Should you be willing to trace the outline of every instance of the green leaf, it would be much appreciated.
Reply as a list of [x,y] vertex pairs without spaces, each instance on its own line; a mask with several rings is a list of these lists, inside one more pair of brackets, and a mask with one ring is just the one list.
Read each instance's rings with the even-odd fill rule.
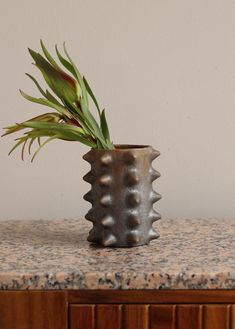
[[21,90],[19,90],[22,96],[26,99],[32,102],[47,106],[47,100],[42,98],[36,98],[31,96],[27,94]]
[[20,139],[13,147],[9,152],[8,155],[10,155],[17,147],[23,143],[24,143],[27,138],[28,137],[21,137]]
[[70,125],[63,123],[58,123],[40,122],[32,121],[30,122],[26,122],[23,124],[27,127],[34,128],[41,130],[45,130],[51,134],[55,134],[60,137],[58,138],[64,139],[79,141],[89,146],[94,147],[95,144],[84,137],[84,132],[82,128]]
[[28,50],[35,61],[36,68],[37,67],[41,72],[45,80],[48,85],[59,98],[64,98],[65,96],[75,102],[78,98],[77,94],[79,95],[78,85],[77,87],[76,85],[76,81],[70,76],[66,73],[61,70],[59,70],[55,69],[52,65],[43,58],[41,54],[37,53],[31,49]]
[[46,48],[42,40],[40,40],[41,47],[44,54],[47,59],[55,69],[60,70],[61,70],[59,66],[50,54]]
[[25,125],[24,126],[32,128],[43,129],[47,129],[70,130],[74,132],[75,133],[81,133],[81,129],[82,128],[78,127],[64,123],[53,123],[49,122],[33,121],[27,121],[21,124]]
[[74,70],[76,79],[77,79],[82,90],[82,96],[84,99],[86,106],[88,106],[88,100],[87,91],[84,82],[80,73],[78,69],[68,53],[67,49],[66,48],[65,43],[63,44],[64,48],[64,51],[68,59]]
[[[56,113],[46,113],[32,118],[26,121],[47,121],[58,122],[63,118],[60,114]],[[7,130],[2,136],[2,137],[10,134],[14,133],[23,129],[25,129],[25,126],[21,123],[19,124],[18,124],[10,126],[4,128],[2,128]]]
[[64,107],[62,105],[58,105],[52,102],[47,99],[40,98],[36,98],[29,95],[20,90],[21,95],[28,100],[32,102],[36,103],[53,108],[57,110],[58,112],[67,116],[70,118],[72,118],[72,116],[70,112]]
[[50,101],[57,105],[62,106],[64,106],[48,91],[50,90],[46,90],[46,98]]
[[105,108],[102,112],[101,117],[101,128],[104,136],[106,140],[110,140],[110,136],[108,127],[105,114]]
[[91,89],[88,83],[88,82],[84,76],[83,79],[85,86],[87,90],[87,91],[92,99],[94,103],[95,104],[99,114],[99,116],[101,116],[101,112],[97,101],[94,94]]
[[73,141],[77,141],[82,143],[92,148],[95,148],[96,146],[96,144],[95,143],[80,135],[76,135],[72,132],[67,131],[63,131],[63,133],[60,133],[60,137],[59,138],[64,140]]
[[36,138],[37,137],[35,137],[31,138],[31,139],[28,146],[28,153],[31,154],[31,148],[33,143]]
[[97,148],[99,149],[103,149],[103,146],[99,140],[97,140]]
[[107,148],[107,145],[103,135],[98,124],[93,116],[87,108],[85,104],[83,99],[81,99],[81,104],[83,112],[86,118],[89,125],[93,132],[96,137],[97,138],[99,139],[101,143],[104,148]]
[[58,49],[57,44],[55,47],[57,55],[61,63],[69,72],[73,74],[73,75],[76,79],[76,73],[73,67],[61,54]]
[[52,141],[52,140],[57,138],[58,137],[54,136],[47,139],[47,140],[43,142],[34,154],[31,160],[32,163],[33,161],[34,160],[36,156],[42,148],[43,147],[50,141]]
[[35,84],[39,90],[41,94],[45,97],[47,97],[45,92],[44,91],[41,87],[37,80],[31,75],[27,73],[25,73]]
[[7,130],[6,131],[5,133],[0,136],[3,137],[12,133],[14,133],[23,129],[25,128],[19,124],[17,124],[15,125],[10,126],[2,128]]
[[26,73],[26,74],[35,84],[39,90],[40,92],[45,98],[54,103],[57,105],[58,105],[62,106],[54,96],[53,96],[47,89],[45,93],[44,91],[41,87],[37,80],[32,76],[30,74]]
[[23,162],[24,160],[24,152],[26,144],[28,140],[29,139],[26,139],[23,144],[21,154],[21,158]]

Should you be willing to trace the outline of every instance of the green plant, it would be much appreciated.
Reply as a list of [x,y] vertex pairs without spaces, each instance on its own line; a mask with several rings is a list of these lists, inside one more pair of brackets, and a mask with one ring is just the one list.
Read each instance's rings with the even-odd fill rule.
[[[71,58],[66,48],[65,44],[63,45],[65,56],[60,53],[56,45],[55,48],[58,59],[63,68],[63,71],[48,51],[41,39],[41,47],[44,56],[30,49],[29,52],[35,62],[34,64],[41,72],[45,81],[49,88],[44,91],[36,79],[29,74],[25,73],[34,83],[43,97],[39,98],[32,97],[20,90],[23,97],[30,101],[53,109],[55,111],[42,114],[20,123],[11,126],[5,127],[6,130],[2,137],[25,129],[29,129],[20,137],[16,139],[16,143],[9,153],[10,155],[18,146],[22,145],[22,160],[24,157],[24,150],[28,141],[28,152],[31,153],[31,148],[34,141],[38,140],[39,146],[33,156],[31,162],[45,144],[55,139],[60,139],[68,141],[77,141],[97,149],[114,149],[113,143],[111,142],[104,109],[101,111],[97,101],[85,77],[81,75],[78,69]],[[89,106],[89,97],[93,100],[94,104],[97,109],[99,118],[99,123],[95,118],[91,112]],[[41,143],[41,137],[48,137],[48,138]]]

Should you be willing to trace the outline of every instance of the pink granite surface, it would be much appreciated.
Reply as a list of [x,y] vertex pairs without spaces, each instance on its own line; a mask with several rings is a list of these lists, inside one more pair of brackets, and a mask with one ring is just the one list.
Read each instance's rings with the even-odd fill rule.
[[84,220],[73,220],[6,221],[0,222],[0,289],[16,289],[20,290],[27,289],[235,289],[235,221],[225,220],[162,220],[157,222],[155,226],[160,234],[160,238],[151,242],[150,245],[126,249],[98,248],[89,244],[86,240],[91,224]]

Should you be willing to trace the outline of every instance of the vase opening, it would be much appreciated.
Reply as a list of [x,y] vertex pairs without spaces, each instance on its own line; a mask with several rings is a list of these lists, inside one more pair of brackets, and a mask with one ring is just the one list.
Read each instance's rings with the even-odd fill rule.
[[125,144],[116,144],[114,145],[116,149],[122,150],[131,149],[139,149],[148,148],[151,146],[149,145],[141,145]]

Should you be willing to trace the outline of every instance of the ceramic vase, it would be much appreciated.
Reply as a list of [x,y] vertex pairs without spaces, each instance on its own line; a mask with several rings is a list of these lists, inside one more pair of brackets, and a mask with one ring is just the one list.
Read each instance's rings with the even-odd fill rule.
[[82,178],[91,184],[91,189],[88,193],[84,195],[84,199],[90,202],[92,207],[84,217],[93,223],[93,228],[89,231],[88,241],[105,247],[132,247],[147,244],[152,240],[159,237],[158,233],[153,229],[152,224],[162,217],[153,208],[153,204],[161,198],[161,195],[155,192],[152,187],[152,182],[160,176],[159,172],[152,168],[152,161],[161,154],[150,146],[134,145],[115,145],[115,150],[104,150],[92,149],[82,157],[91,164],[91,170]]

